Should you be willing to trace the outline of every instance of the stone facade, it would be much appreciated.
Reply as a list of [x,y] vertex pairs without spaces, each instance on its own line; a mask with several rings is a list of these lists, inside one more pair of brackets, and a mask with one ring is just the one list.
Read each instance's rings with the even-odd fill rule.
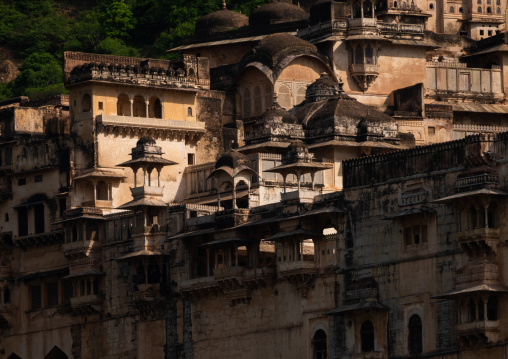
[[508,275],[505,262],[508,132],[506,33],[494,34],[503,24],[494,3],[370,2],[327,1],[277,2],[260,7],[248,18],[224,8],[197,21],[197,35],[177,50],[183,55],[173,61],[65,52],[64,73],[69,95],[35,101],[23,97],[0,102],[0,358],[116,358],[356,358],[501,358],[506,351]]

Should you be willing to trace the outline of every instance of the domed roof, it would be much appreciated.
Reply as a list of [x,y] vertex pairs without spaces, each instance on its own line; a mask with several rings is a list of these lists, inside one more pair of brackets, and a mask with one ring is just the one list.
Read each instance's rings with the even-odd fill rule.
[[259,53],[263,53],[267,55],[272,58],[275,58],[277,54],[284,50],[291,48],[292,49],[309,50],[307,51],[318,52],[317,47],[309,42],[292,35],[285,33],[279,33],[266,36],[260,41],[254,50]]
[[303,21],[308,19],[308,15],[301,7],[285,2],[274,2],[267,4],[259,7],[259,8],[252,12],[249,18],[249,26],[264,26],[274,24],[285,23],[299,21]]
[[249,18],[244,15],[227,9],[224,1],[222,9],[206,15],[198,19],[195,26],[195,34],[198,36],[208,36],[214,33],[231,30],[249,25]]
[[156,141],[152,138],[148,136],[143,136],[137,141],[136,146],[147,146],[145,145],[152,146],[156,146]]
[[277,101],[275,100],[272,106],[261,115],[260,115],[256,121],[256,124],[273,123],[297,124],[298,122],[297,118],[284,109],[280,107]]
[[230,150],[222,155],[215,163],[215,169],[218,169],[222,167],[228,167],[233,169],[237,168],[241,166],[246,166],[250,168],[250,161],[247,156],[235,150]]
[[334,81],[327,73],[323,73],[320,78],[315,81],[307,87],[306,92],[306,102],[314,102],[323,100],[334,96],[341,92],[342,85]]

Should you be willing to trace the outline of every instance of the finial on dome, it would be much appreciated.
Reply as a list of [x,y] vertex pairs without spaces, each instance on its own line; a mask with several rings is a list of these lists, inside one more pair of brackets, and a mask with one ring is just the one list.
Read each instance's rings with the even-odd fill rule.
[[342,78],[339,78],[339,82],[338,83],[339,87],[338,91],[340,92],[338,93],[344,93],[343,86],[344,84]]
[[223,0],[222,5],[222,9],[225,10],[227,9],[226,2],[227,1]]
[[273,99],[272,108],[281,108],[279,103],[278,102],[278,96],[276,92],[274,90]]

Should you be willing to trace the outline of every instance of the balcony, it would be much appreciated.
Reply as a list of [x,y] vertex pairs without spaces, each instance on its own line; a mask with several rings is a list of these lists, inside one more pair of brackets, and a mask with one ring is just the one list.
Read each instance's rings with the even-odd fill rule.
[[154,133],[158,137],[160,136],[170,138],[185,138],[192,139],[196,137],[200,137],[205,131],[205,122],[175,120],[154,118],[111,115],[99,115],[97,118],[97,124],[102,125],[107,133],[115,133],[119,131],[137,133],[139,137],[149,131]]
[[211,293],[215,293],[219,291],[219,286],[217,282],[213,276],[207,276],[209,277],[204,277],[181,281],[179,288],[180,293],[187,295],[205,295]]
[[455,278],[456,286],[459,287],[469,287],[475,285],[494,285],[499,284],[499,272],[497,264],[485,261],[480,261],[470,262],[465,266],[457,271]]
[[62,250],[65,256],[73,256],[78,254],[87,255],[92,251],[98,250],[101,248],[101,244],[99,241],[89,240],[85,240],[83,241],[79,241],[62,244]]
[[369,352],[354,354],[351,357],[351,359],[382,359],[386,358],[384,352],[380,351],[372,351],[370,352]]
[[154,225],[146,226],[138,226],[132,229],[131,230],[131,234],[132,236],[137,235],[143,235],[158,234],[162,233],[161,229],[159,224],[152,224]]
[[74,310],[78,309],[82,309],[84,307],[88,307],[90,306],[96,310],[100,310],[100,306],[103,300],[102,296],[100,296],[96,294],[89,294],[91,295],[87,295],[76,297],[71,298],[71,306]]
[[457,334],[462,345],[468,347],[491,343],[496,343],[499,338],[499,320],[493,321],[483,320],[485,321],[479,321],[468,323],[461,323],[456,325]]
[[349,26],[350,28],[355,27],[375,27],[376,25],[376,19],[374,18],[354,18],[348,20]]
[[457,233],[457,242],[469,253],[475,253],[479,251],[491,251],[496,252],[500,237],[498,228],[476,228],[478,229],[469,230]]
[[146,186],[142,186],[140,187],[130,188],[131,193],[134,198],[148,197],[153,196],[159,197],[163,195],[163,192],[164,188],[162,187]]
[[226,267],[214,269],[214,271],[213,272],[216,280],[238,279],[242,276],[245,269],[244,267],[240,266],[233,266],[231,267]]
[[111,200],[92,200],[88,201],[82,202],[82,206],[85,207],[100,208],[104,208],[108,209],[113,208],[113,204]]
[[281,200],[284,201],[296,201],[302,203],[312,203],[314,199],[314,197],[320,194],[318,191],[316,191],[300,189],[300,190],[285,193],[281,193]]
[[478,188],[492,187],[496,187],[499,182],[499,178],[497,175],[489,174],[481,174],[481,175],[459,178],[456,181],[455,188],[462,190],[470,190]]
[[375,64],[350,64],[350,72],[353,77],[362,91],[366,91],[372,84],[375,81],[379,74],[379,65]]
[[347,290],[345,293],[345,300],[348,301],[352,301],[357,302],[367,300],[377,300],[378,296],[378,289],[376,288],[363,288],[361,289],[351,290]]

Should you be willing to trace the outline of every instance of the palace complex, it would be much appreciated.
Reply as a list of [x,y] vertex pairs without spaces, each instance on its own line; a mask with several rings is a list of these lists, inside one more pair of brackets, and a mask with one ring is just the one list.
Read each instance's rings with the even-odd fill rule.
[[508,228],[508,118],[508,34],[505,30],[506,0],[322,0],[268,3],[253,11],[249,17],[223,8],[197,20],[195,34],[175,50],[177,61],[69,52],[64,53],[65,84],[69,94],[37,101],[22,97],[0,102],[0,359],[141,359],[220,359],[224,358],[375,359],[426,357],[430,359],[506,358],[508,346]]

